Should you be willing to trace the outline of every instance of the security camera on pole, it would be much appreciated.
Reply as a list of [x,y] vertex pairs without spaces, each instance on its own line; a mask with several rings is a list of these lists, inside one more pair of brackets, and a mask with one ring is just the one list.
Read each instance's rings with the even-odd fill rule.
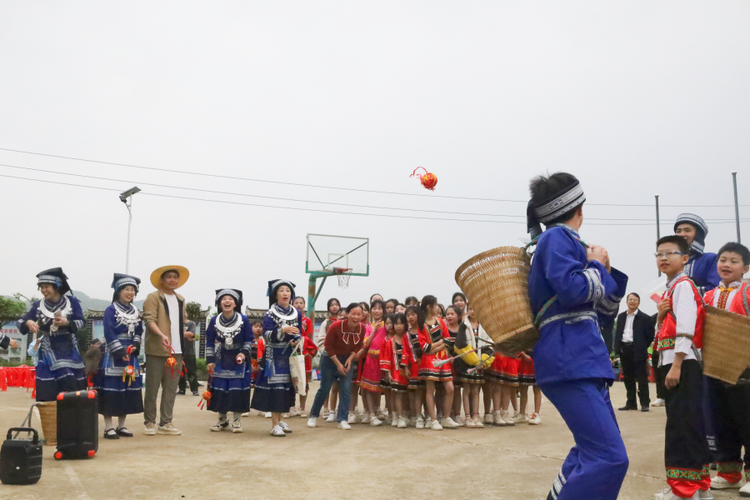
[[132,203],[132,197],[136,194],[142,190],[136,186],[135,186],[121,193],[119,196],[120,201],[124,203],[129,212],[128,223],[127,241],[126,252],[126,258],[125,273],[127,274],[129,271],[129,259],[130,239],[132,219],[132,213],[131,209]]

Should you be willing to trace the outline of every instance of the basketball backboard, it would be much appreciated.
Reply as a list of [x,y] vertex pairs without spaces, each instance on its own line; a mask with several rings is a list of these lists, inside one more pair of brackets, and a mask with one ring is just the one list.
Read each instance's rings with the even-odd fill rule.
[[306,263],[306,273],[313,273],[334,274],[334,268],[341,268],[350,269],[345,273],[354,276],[369,276],[369,238],[314,234],[307,234]]

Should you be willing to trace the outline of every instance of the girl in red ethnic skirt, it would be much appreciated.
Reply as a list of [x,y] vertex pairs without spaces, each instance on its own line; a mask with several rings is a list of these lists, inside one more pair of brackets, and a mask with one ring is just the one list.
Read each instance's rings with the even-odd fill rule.
[[419,379],[419,366],[423,353],[420,338],[422,330],[427,337],[427,335],[424,325],[424,312],[417,306],[409,306],[406,310],[405,315],[407,322],[407,329],[405,338],[409,352],[408,359],[410,363],[409,370],[409,382],[408,386],[411,417],[416,428],[419,429],[424,429],[424,419],[421,413],[422,409],[425,383]]
[[[542,395],[541,390],[536,384],[533,360],[530,353],[526,352],[521,352],[519,361],[518,372],[520,399],[520,416],[515,419],[516,423],[527,423],[531,425],[541,425],[541,417],[540,413],[541,409]],[[528,401],[528,387],[532,387],[534,399],[534,412],[529,415],[526,412]]]
[[[450,362],[438,366],[435,362],[447,359],[448,340],[448,330],[444,321],[438,317],[439,309],[436,297],[428,295],[422,299],[420,307],[425,315],[424,323],[425,328],[420,331],[420,342],[423,352],[419,367],[419,379],[424,381],[426,385],[425,393],[427,410],[430,418],[429,427],[433,430],[440,430],[444,428],[458,428],[458,424],[449,416],[453,398],[453,383],[452,368]],[[436,387],[437,383],[442,383],[445,391],[443,414],[447,415],[441,423],[437,418],[435,399]],[[424,427],[428,427],[427,421]]]
[[[463,310],[457,306],[451,305],[446,308],[445,320],[448,331],[448,341],[449,347],[448,352],[449,356],[453,356],[457,354],[454,348],[456,339],[463,316]],[[454,391],[453,402],[451,416],[460,426],[464,426],[466,420],[461,416],[462,390],[462,385],[457,379],[456,365],[452,362],[452,368]]]
[[393,330],[386,336],[380,358],[380,364],[383,375],[383,380],[391,395],[391,402],[392,426],[400,428],[407,428],[407,422],[404,410],[404,396],[408,390],[411,361],[409,357],[410,350],[408,340],[405,333],[407,325],[405,315],[401,313],[386,316],[386,329],[392,325]]

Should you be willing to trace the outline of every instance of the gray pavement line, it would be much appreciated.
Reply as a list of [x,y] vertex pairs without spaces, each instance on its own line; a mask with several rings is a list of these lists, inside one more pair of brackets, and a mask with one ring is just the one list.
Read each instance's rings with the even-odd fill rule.
[[79,500],[91,500],[74,469],[69,462],[65,462],[64,467],[67,474],[74,489],[77,490]]

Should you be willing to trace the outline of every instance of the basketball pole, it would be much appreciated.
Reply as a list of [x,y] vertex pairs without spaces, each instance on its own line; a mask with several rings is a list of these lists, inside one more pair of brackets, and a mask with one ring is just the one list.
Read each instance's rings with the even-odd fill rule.
[[[311,319],[315,324],[315,304],[324,285],[327,279],[327,277],[332,275],[332,273],[318,272],[311,272],[308,283],[307,317]],[[324,278],[319,289],[317,286],[317,281],[320,277]]]

